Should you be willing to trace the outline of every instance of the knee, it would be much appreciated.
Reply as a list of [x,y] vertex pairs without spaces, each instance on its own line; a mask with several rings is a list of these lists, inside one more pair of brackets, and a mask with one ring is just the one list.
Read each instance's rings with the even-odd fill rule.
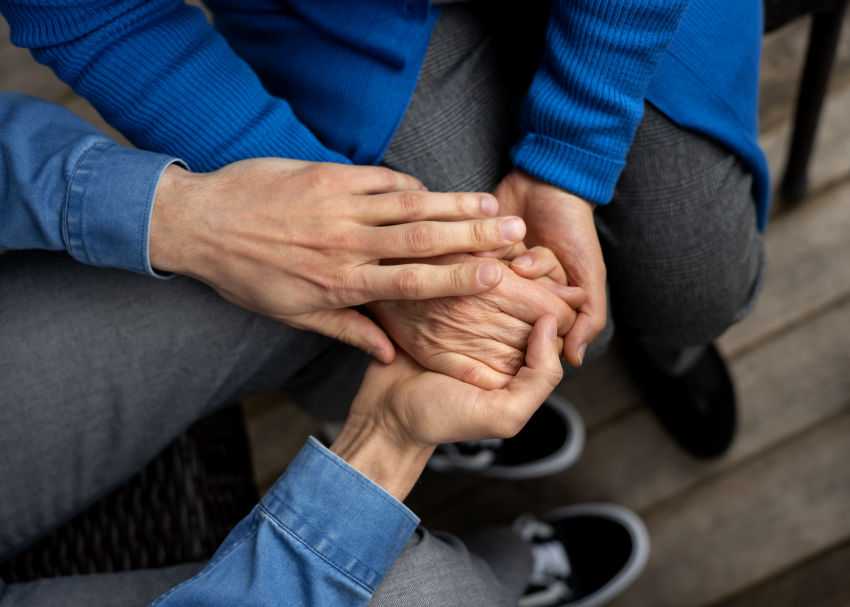
[[730,326],[743,319],[754,305],[762,286],[765,270],[764,254],[760,243],[746,255],[729,256],[727,252],[707,251],[693,263],[683,264],[672,273],[670,279],[650,286],[635,318],[635,302],[621,302],[621,306],[632,310],[632,316],[627,323],[641,334],[653,337],[653,341],[673,347],[682,347],[712,342],[725,332]]

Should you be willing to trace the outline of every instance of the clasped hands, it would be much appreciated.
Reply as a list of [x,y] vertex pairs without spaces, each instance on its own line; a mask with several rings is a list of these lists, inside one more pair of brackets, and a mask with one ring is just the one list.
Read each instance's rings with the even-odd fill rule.
[[[231,302],[296,327],[312,330],[359,347],[374,356],[344,429],[331,449],[401,500],[406,495],[437,443],[511,436],[521,428],[562,377],[558,352],[577,367],[588,344],[603,327],[605,315],[604,269],[589,204],[516,170],[506,177],[494,194],[428,192],[417,179],[386,169],[278,159],[254,159],[235,163],[209,174],[193,174],[171,165],[159,184],[151,218],[149,256],[154,269],[191,276],[206,283]],[[388,336],[371,319],[351,308],[365,303],[403,350],[397,353]]]
[[[566,287],[566,275],[552,253],[540,247],[527,252],[521,244],[526,226],[518,216],[498,217],[499,202],[489,193],[429,193],[417,179],[382,167],[361,167],[280,159],[254,159],[235,163],[209,174],[194,174],[171,165],[165,172],[155,200],[150,237],[150,260],[156,269],[188,275],[206,283],[231,302],[296,327],[312,330],[357,346],[387,364],[397,356],[392,341],[372,320],[351,307],[367,303],[392,338],[425,367],[486,389],[504,387],[524,362],[527,340],[534,322],[545,314],[554,314],[561,337],[570,329],[585,298],[582,288]],[[498,249],[500,259],[472,256],[470,252],[491,255]]]

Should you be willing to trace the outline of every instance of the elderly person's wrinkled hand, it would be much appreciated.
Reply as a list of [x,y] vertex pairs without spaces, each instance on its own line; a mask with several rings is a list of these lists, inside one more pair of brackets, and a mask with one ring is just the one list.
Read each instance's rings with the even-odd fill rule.
[[[368,307],[391,337],[423,367],[484,389],[505,388],[523,364],[530,334],[535,323],[544,315],[554,315],[558,335],[566,334],[575,321],[577,309],[584,303],[584,290],[557,285],[558,270],[551,266],[552,253],[537,250],[530,254],[532,264],[525,270],[529,277],[521,277],[505,266],[502,282],[489,292],[461,297],[447,297],[416,301],[384,301],[371,303]],[[430,260],[434,264],[476,263],[481,260],[476,256],[454,254]],[[522,247],[519,256],[530,253]]]

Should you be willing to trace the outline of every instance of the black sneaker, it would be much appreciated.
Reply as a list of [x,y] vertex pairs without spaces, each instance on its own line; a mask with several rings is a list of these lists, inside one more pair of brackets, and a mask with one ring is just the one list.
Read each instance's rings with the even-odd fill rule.
[[524,539],[532,544],[533,572],[518,607],[596,607],[606,604],[625,590],[641,573],[649,557],[649,536],[641,519],[631,511],[618,505],[590,503],[565,507],[536,518],[528,515],[518,518],[513,529]]
[[511,438],[461,442],[438,446],[428,463],[429,469],[440,472],[466,473],[502,479],[528,479],[555,474],[572,465],[581,454],[584,444],[584,425],[578,412],[562,397],[551,394],[517,435]]
[[636,380],[645,393],[648,404],[666,429],[683,448],[698,457],[707,458],[719,456],[730,448],[736,430],[736,401],[733,384],[726,365],[713,343],[709,344],[699,359],[682,376],[672,377],[664,373],[653,363],[636,342],[625,337],[621,342],[627,362]]

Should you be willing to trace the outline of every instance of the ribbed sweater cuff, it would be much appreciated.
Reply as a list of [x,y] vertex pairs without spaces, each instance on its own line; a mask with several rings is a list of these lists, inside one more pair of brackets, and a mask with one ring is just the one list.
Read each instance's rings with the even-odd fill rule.
[[71,176],[63,217],[63,235],[68,252],[77,260],[88,265],[121,268],[164,279],[171,276],[158,274],[151,268],[148,245],[152,210],[159,182],[166,168],[174,162],[186,167],[181,161],[171,156],[138,150],[112,143],[97,143],[86,152]]
[[607,204],[611,200],[616,183],[626,163],[603,158],[570,145],[539,134],[527,134],[512,148],[511,157],[514,165],[541,180],[561,188],[592,203]]

